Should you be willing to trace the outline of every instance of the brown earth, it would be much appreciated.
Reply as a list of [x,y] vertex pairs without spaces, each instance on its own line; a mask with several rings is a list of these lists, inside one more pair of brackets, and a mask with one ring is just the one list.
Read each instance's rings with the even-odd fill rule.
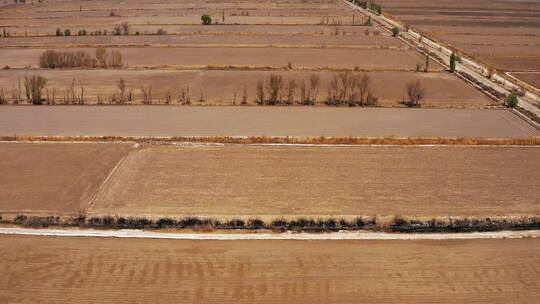
[[122,144],[45,144],[1,143],[0,148],[0,173],[0,185],[0,213],[15,213],[54,215],[73,215],[86,208],[88,203],[111,170],[130,149],[130,145]]
[[536,87],[539,91],[540,89],[540,73],[512,73],[512,77],[513,76],[527,83],[532,86]]
[[[257,81],[262,80],[268,82],[270,74],[282,75],[286,82],[292,78],[299,86],[303,80],[308,84],[310,75],[318,75],[321,80],[318,101],[322,102],[327,96],[327,87],[337,72],[262,71],[188,70],[183,71],[172,70],[44,70],[37,73],[48,78],[47,89],[52,100],[52,91],[55,90],[55,102],[61,104],[65,92],[75,78],[79,93],[79,83],[85,84],[85,104],[96,104],[99,95],[106,104],[113,94],[119,95],[117,81],[123,78],[128,88],[133,89],[134,103],[138,104],[142,103],[141,85],[153,87],[152,96],[156,103],[164,102],[169,93],[172,99],[171,103],[180,104],[182,91],[189,87],[193,104],[200,104],[201,94],[205,104],[240,104],[245,87],[248,104],[255,104]],[[387,107],[403,106],[402,102],[406,84],[414,80],[421,80],[427,91],[427,96],[422,102],[422,107],[450,108],[481,108],[494,105],[493,101],[470,85],[447,73],[385,72],[369,72],[372,93],[379,98],[379,105]],[[6,90],[6,98],[11,99],[18,82],[28,74],[25,70],[0,70],[0,87]],[[296,103],[300,98],[300,92],[298,88],[295,93]]]
[[403,137],[465,137],[518,138],[538,136],[540,132],[509,111],[503,110],[429,109],[379,108],[290,107],[235,107],[229,106],[215,107],[127,106],[0,106],[0,135],[63,135],[160,136],[276,136],[317,137],[322,136],[345,137],[380,137],[393,135]]
[[454,1],[437,0],[433,1],[393,0],[381,0],[384,10],[392,15],[435,38],[439,39],[499,69],[512,71],[527,70],[540,70],[540,54],[538,50],[540,46],[540,38],[536,30],[540,24],[540,1],[494,1],[488,0],[466,1],[462,0]]
[[[415,70],[417,63],[423,63],[425,58],[417,52],[412,50],[374,49],[367,49],[297,48],[251,48],[247,47],[237,48],[222,47],[208,48],[195,47],[191,48],[118,48],[123,56],[124,64],[130,67],[203,67],[215,65],[235,65],[257,67],[287,67],[289,62],[295,67],[308,67],[346,68],[351,69],[357,66],[362,69],[407,70]],[[0,66],[19,67],[32,66],[39,67],[39,57],[45,51],[41,49],[3,49],[0,61]],[[432,70],[442,70],[443,68],[433,62],[429,65]],[[95,49],[83,49],[76,50],[85,50],[93,54]]]
[[108,215],[158,217],[208,216],[218,218],[245,217],[259,217],[263,219],[273,219],[283,216],[345,216],[370,215],[439,216],[443,215],[474,216],[536,214],[540,213],[540,185],[536,182],[540,177],[540,154],[538,148],[438,147],[271,147],[237,146],[215,147],[183,147],[155,146],[141,149],[129,156],[103,189],[88,212],[93,215]]
[[78,238],[15,236],[2,235],[0,239],[0,272],[0,303],[157,303],[430,303],[533,303],[540,295],[540,239],[446,241],[177,241],[144,239]]

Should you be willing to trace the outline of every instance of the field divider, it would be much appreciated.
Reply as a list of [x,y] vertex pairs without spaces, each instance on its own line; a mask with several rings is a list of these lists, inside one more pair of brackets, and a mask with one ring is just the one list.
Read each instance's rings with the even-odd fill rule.
[[490,138],[468,137],[445,138],[439,137],[328,137],[321,136],[317,137],[263,136],[159,136],[155,137],[137,136],[44,136],[22,135],[14,135],[12,136],[0,136],[0,142],[31,142],[82,143],[87,142],[116,143],[163,144],[226,144],[249,145],[332,145],[336,146],[367,145],[404,146],[533,146],[531,147],[540,146],[540,137],[534,136],[523,138]]

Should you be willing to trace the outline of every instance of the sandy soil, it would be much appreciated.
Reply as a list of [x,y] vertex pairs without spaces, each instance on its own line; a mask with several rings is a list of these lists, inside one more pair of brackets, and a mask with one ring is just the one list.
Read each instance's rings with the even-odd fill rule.
[[87,206],[88,202],[96,193],[97,189],[112,169],[129,150],[131,146],[122,144],[26,144],[4,143],[0,145],[0,173],[0,185],[0,213],[28,213],[60,215],[69,215],[76,214]]
[[0,236],[0,244],[0,254],[3,258],[0,262],[0,301],[8,303],[93,303],[110,301],[116,303],[273,303],[277,301],[285,303],[421,303],[533,303],[540,295],[539,275],[540,259],[536,253],[540,250],[540,241],[536,239],[453,241],[231,241],[122,240],[118,239]]
[[513,76],[535,87],[540,90],[540,73],[512,73],[512,77]]
[[[402,69],[415,71],[417,63],[424,63],[424,57],[415,51],[411,50],[373,49],[359,49],[289,48],[224,48],[220,47],[212,48],[120,48],[124,63],[131,67],[173,67],[177,66],[192,67],[205,67],[209,65],[235,65],[261,67],[286,67],[289,63],[297,67],[316,67],[353,68],[357,66],[362,69],[374,69],[397,70]],[[40,49],[3,49],[0,61],[0,66],[7,65],[11,67],[39,66],[39,58],[44,50]],[[432,62],[431,69],[442,70],[440,66]],[[93,54],[95,49],[82,49]]]
[[[198,104],[202,94],[205,104],[240,104],[245,87],[247,94],[248,103],[255,104],[256,89],[258,80],[268,81],[270,74],[278,74],[283,76],[286,84],[289,79],[294,79],[299,86],[302,81],[309,82],[309,78],[312,74],[319,75],[321,80],[320,91],[317,101],[322,102],[326,97],[327,88],[336,72],[309,72],[289,71],[285,72],[253,71],[228,71],[194,70],[187,71],[155,70],[102,70],[98,72],[91,70],[46,70],[38,73],[48,78],[47,89],[52,97],[52,91],[55,90],[56,102],[61,103],[61,99],[69,85],[76,79],[77,87],[81,81],[85,87],[86,104],[96,104],[99,95],[105,103],[114,94],[120,94],[116,83],[120,79],[125,80],[127,87],[134,90],[134,103],[142,103],[141,85],[153,87],[152,96],[156,103],[165,101],[168,93],[172,96],[172,103],[178,104],[181,93],[186,87],[190,88],[193,103]],[[427,96],[422,102],[424,107],[446,108],[450,107],[463,108],[481,108],[495,104],[488,97],[459,79],[447,73],[385,72],[369,72],[372,84],[372,93],[379,98],[379,106],[401,106],[406,84],[413,80],[420,79],[427,90]],[[11,99],[19,79],[23,79],[27,72],[23,70],[0,70],[0,87],[7,90],[5,95]],[[300,92],[297,88],[295,99],[297,103],[300,98]]]
[[0,135],[67,135],[174,136],[217,136],[221,135],[240,136],[348,136],[363,137],[386,136],[461,137],[520,138],[539,135],[538,131],[509,111],[503,110],[412,109],[301,107],[194,107],[148,106],[56,106],[52,107],[14,106],[0,106]]
[[474,216],[536,214],[540,209],[540,185],[536,182],[540,176],[540,153],[538,148],[432,147],[252,147],[173,147],[162,146],[144,148],[130,155],[103,189],[89,210],[89,214],[108,215],[162,217],[180,217],[192,215],[218,217],[257,216],[267,220],[282,216],[326,216],[384,215],[427,216],[451,215]]
[[[540,70],[540,55],[538,51],[540,44],[540,39],[535,30],[540,24],[540,2],[534,1],[516,1],[506,2],[500,1],[480,0],[472,2],[468,1],[444,1],[381,0],[382,4],[387,12],[435,37],[451,44],[455,47],[475,56],[479,59],[500,69],[513,71],[522,70]],[[532,56],[527,59],[518,58],[525,55]]]

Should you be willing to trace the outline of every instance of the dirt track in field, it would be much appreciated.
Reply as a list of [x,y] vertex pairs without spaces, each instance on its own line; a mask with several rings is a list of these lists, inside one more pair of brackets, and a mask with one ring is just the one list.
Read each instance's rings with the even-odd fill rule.
[[377,136],[424,137],[467,137],[520,138],[534,136],[539,136],[540,132],[507,110],[411,109],[300,107],[196,107],[144,106],[56,106],[52,107],[18,106],[1,106],[0,111],[0,135],[99,135],[138,136],[298,136],[338,136],[373,137]]
[[21,213],[47,215],[74,215],[85,208],[105,178],[122,157],[126,155],[131,145],[121,144],[81,144],[75,145],[2,143],[0,147],[0,173],[0,212],[15,214]]
[[536,253],[540,248],[540,241],[536,239],[503,240],[443,241],[204,241],[126,240],[117,239],[0,236],[0,249],[0,270],[4,275],[0,277],[0,302],[35,303],[122,303],[276,303],[384,303],[533,303],[540,295],[540,259]]
[[[234,103],[239,104],[242,100],[242,96],[245,88],[249,105],[255,103],[257,82],[262,80],[267,82],[271,74],[281,75],[286,83],[292,78],[299,86],[302,82],[309,83],[310,75],[317,75],[321,78],[320,92],[318,98],[319,104],[327,96],[326,89],[334,76],[338,74],[334,72],[266,71],[220,71],[198,70],[177,71],[163,70],[103,70],[98,72],[91,70],[53,70],[49,71],[40,71],[40,75],[47,77],[48,81],[47,88],[51,96],[54,89],[56,93],[56,103],[61,103],[62,94],[74,79],[84,84],[85,88],[85,104],[96,104],[99,95],[106,104],[113,94],[119,94],[117,83],[118,79],[123,79],[129,89],[133,89],[134,103],[141,104],[143,100],[139,85],[152,86],[152,97],[156,103],[165,101],[168,93],[171,97],[173,105],[180,103],[181,91],[189,87],[193,104],[209,104],[230,105]],[[467,108],[481,108],[494,105],[493,101],[470,85],[447,73],[384,72],[368,72],[371,81],[372,93],[379,98],[378,104],[387,107],[404,106],[401,104],[406,83],[415,80],[421,80],[426,87],[428,94],[422,102],[423,107],[431,107],[444,108],[450,107]],[[23,70],[16,70],[6,71],[0,70],[0,88],[7,88],[9,97],[19,80],[24,78],[27,72]],[[300,93],[297,89],[295,95],[295,102],[299,103]],[[204,102],[199,102],[202,94]]]
[[129,155],[94,202],[88,214],[99,215],[142,216],[154,218],[164,217],[205,216],[220,218],[243,217],[259,217],[268,221],[283,216],[342,216],[371,215],[440,216],[444,215],[475,216],[531,214],[540,213],[540,188],[537,182],[540,177],[540,152],[539,148],[437,147],[267,147],[246,146],[204,147],[174,147],[160,146],[145,148]]

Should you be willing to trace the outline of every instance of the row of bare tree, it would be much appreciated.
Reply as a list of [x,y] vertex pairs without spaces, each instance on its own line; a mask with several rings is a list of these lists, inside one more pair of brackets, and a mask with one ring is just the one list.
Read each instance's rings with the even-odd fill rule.
[[123,66],[122,55],[119,51],[115,50],[109,52],[104,48],[95,48],[95,57],[83,50],[77,51],[65,51],[47,50],[41,54],[39,63],[41,68],[94,68],[98,67],[103,68],[119,68]]
[[[256,88],[256,105],[316,105],[321,83],[319,75],[312,75],[306,80],[298,82],[293,79],[285,80],[282,75],[270,74],[268,81],[260,80]],[[17,86],[12,91],[12,103],[17,104],[25,102],[36,104],[46,103],[51,105],[62,104],[82,105],[88,103],[85,94],[85,87],[82,81],[73,78],[69,85],[62,90],[45,88],[47,81],[45,77],[37,75],[27,76],[21,81],[19,78]],[[335,75],[330,82],[327,89],[327,96],[323,103],[330,106],[377,106],[378,98],[373,95],[371,87],[371,80],[368,75],[347,71]],[[152,86],[146,85],[140,85],[140,101],[144,104],[178,104],[189,105],[192,101],[192,94],[190,86],[183,87],[178,95],[173,96],[169,90],[165,96],[155,100],[152,94]],[[136,93],[134,87],[129,87],[125,80],[121,78],[116,82],[118,90],[105,97],[101,95],[97,95],[97,104],[112,104],[121,105],[132,104],[136,98]],[[419,106],[421,101],[426,96],[426,90],[419,79],[406,84],[405,92],[402,104],[413,107]],[[0,104],[8,104],[8,90],[0,87]],[[240,104],[244,105],[248,104],[248,94],[244,86]],[[199,102],[205,102],[203,93],[200,94]],[[236,104],[237,96],[235,91],[232,103]]]

